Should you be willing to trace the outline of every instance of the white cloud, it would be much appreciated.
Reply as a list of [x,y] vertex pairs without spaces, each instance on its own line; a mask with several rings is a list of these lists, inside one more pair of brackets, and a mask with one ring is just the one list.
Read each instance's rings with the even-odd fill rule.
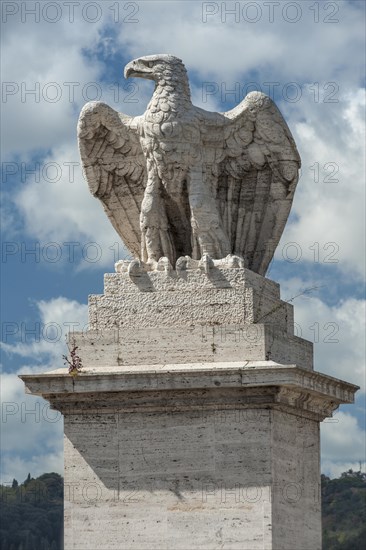
[[[302,159],[302,175],[295,196],[292,213],[298,218],[287,225],[277,253],[278,258],[288,243],[295,242],[300,248],[302,260],[315,263],[336,263],[340,270],[350,273],[359,278],[365,276],[365,249],[363,245],[365,232],[364,209],[365,199],[364,158],[365,131],[362,122],[362,113],[365,103],[364,90],[359,89],[353,93],[346,96],[343,101],[329,109],[324,109],[325,118],[320,121],[316,117],[316,108],[308,103],[303,112],[307,122],[298,122],[293,128]],[[294,247],[290,253],[296,253]]]
[[[122,66],[112,71],[114,83],[121,85],[119,98],[114,98],[108,82],[100,80],[107,65],[96,58],[97,52],[115,56],[120,51],[127,58],[166,50],[180,56],[197,78],[192,88],[195,102],[202,105],[202,92],[198,81],[213,80],[230,90],[237,81],[241,86],[255,80],[267,91],[264,82],[279,82],[278,90],[293,80],[303,87],[299,103],[281,102],[303,158],[303,177],[296,193],[293,211],[300,219],[288,227],[282,242],[294,240],[301,246],[304,258],[311,260],[313,252],[308,248],[316,241],[322,247],[334,241],[339,248],[340,268],[352,269],[358,277],[363,269],[362,253],[355,243],[362,231],[364,189],[362,171],[363,145],[361,107],[364,94],[358,89],[359,73],[359,43],[363,36],[362,21],[357,6],[343,3],[337,13],[325,9],[317,24],[315,11],[303,5],[298,23],[288,23],[285,19],[296,18],[296,14],[275,8],[274,21],[270,22],[269,7],[260,9],[257,23],[247,22],[256,16],[241,7],[239,15],[224,14],[225,7],[217,4],[212,16],[203,4],[144,2],[136,4],[138,11],[130,16],[130,10],[121,10],[117,16],[124,25],[111,25],[112,10],[100,4],[102,18],[93,24],[87,21],[80,6],[75,11],[74,22],[70,22],[68,11],[64,6],[61,21],[52,25],[42,20],[34,25],[30,16],[23,28],[28,40],[18,41],[13,16],[5,26],[4,52],[6,81],[29,87],[38,81],[41,90],[39,104],[29,96],[22,102],[21,92],[9,96],[3,107],[9,152],[21,152],[32,169],[30,151],[44,147],[50,151],[42,164],[40,182],[34,181],[34,176],[29,177],[16,201],[25,220],[27,233],[39,239],[96,241],[107,248],[120,240],[108,222],[98,201],[92,199],[79,170],[75,170],[75,182],[69,182],[69,169],[64,162],[80,162],[75,140],[77,115],[86,98],[82,97],[83,85],[96,81],[103,91],[102,99],[118,109],[133,114],[143,112],[151,92],[151,83],[131,81],[137,88],[131,104],[123,91]],[[333,170],[323,171],[325,163],[335,163],[339,168],[339,183],[313,183],[314,172],[309,168],[318,162],[321,179]],[[43,177],[42,171],[51,161],[61,167],[63,177],[57,182],[51,183]],[[62,98],[54,103],[45,100],[41,92],[52,81],[62,88]],[[206,109],[223,109],[219,92],[203,104]],[[323,103],[333,88],[324,88],[331,81],[337,88],[335,96],[341,103]],[[74,101],[70,103],[67,82],[76,82]],[[102,265],[113,265],[110,255],[103,254]],[[314,82],[319,82],[319,101],[315,101],[317,92]],[[326,17],[339,23],[323,23]]]
[[[34,302],[40,319],[33,341],[27,339],[23,323],[18,327],[19,341],[11,344],[2,341],[1,347],[6,353],[13,354],[35,361],[47,361],[51,368],[63,367],[62,356],[66,351],[65,338],[68,332],[77,331],[83,331],[87,325],[87,305],[81,304],[76,301],[62,297],[58,297],[47,301]],[[38,364],[37,368],[38,372],[40,368]]]
[[322,472],[331,477],[337,477],[342,473],[351,469],[355,471],[359,471],[361,461],[361,470],[365,472],[366,440],[366,432],[359,427],[356,419],[348,413],[341,412],[337,412],[332,419],[329,419],[321,424],[321,441],[322,463]]
[[[365,368],[364,364],[365,352],[365,328],[364,323],[366,301],[352,298],[344,300],[333,306],[329,306],[316,296],[318,292],[314,291],[307,295],[299,296],[293,303],[297,335],[314,343],[314,362],[315,370],[360,386],[363,393],[365,389]],[[314,285],[298,278],[281,281],[281,292],[283,299],[290,299],[300,293],[305,289]]]
[[[44,159],[39,171],[39,178],[34,176],[29,178],[18,194],[14,197],[14,201],[22,215],[26,232],[41,241],[44,245],[52,242],[56,243],[60,259],[69,260],[71,249],[64,242],[74,242],[80,244],[74,246],[75,253],[79,251],[86,246],[84,255],[89,268],[93,265],[109,265],[113,270],[113,264],[118,258],[114,258],[113,250],[108,249],[116,243],[120,243],[120,239],[105,215],[101,203],[91,195],[87,184],[82,175],[80,160],[76,147],[68,146],[55,148],[51,154]],[[88,244],[93,242],[97,244],[88,248]],[[51,256],[53,251],[50,247]]]
[[45,445],[46,449],[52,448],[56,442],[59,448],[59,440],[63,427],[61,414],[51,410],[48,403],[44,400],[36,396],[29,395],[24,393],[24,382],[18,378],[18,374],[24,374],[25,370],[29,373],[32,369],[21,369],[15,374],[3,374],[1,391],[2,399],[2,422],[3,426],[2,435],[2,448],[3,452],[11,452],[9,451],[21,452],[25,447],[29,453],[35,453],[40,450],[40,444]]
[[[2,46],[3,52],[3,104],[3,152],[4,158],[12,152],[24,153],[43,148],[49,149],[65,141],[75,139],[75,104],[69,101],[72,86],[64,84],[74,82],[80,85],[74,88],[77,108],[83,103],[81,91],[84,84],[99,80],[101,68],[97,62],[89,63],[83,54],[82,48],[98,40],[99,25],[88,26],[81,19],[75,26],[64,19],[54,25],[46,23],[42,17],[38,23],[33,23],[30,16],[25,24],[16,27],[11,19],[3,25],[4,35]],[[23,40],[18,39],[22,28]],[[81,42],[80,36],[76,30],[84,34]],[[35,94],[26,92],[35,89]]]
[[40,455],[35,455],[29,458],[23,459],[18,456],[7,455],[3,458],[1,483],[5,485],[11,484],[13,479],[15,479],[20,483],[24,481],[27,477],[28,473],[30,473],[32,478],[36,478],[45,473],[54,472],[58,473],[63,476],[64,467],[63,460],[63,449],[55,453],[43,453]]
[[[75,150],[77,118],[82,106],[89,100],[100,99],[116,105],[121,102],[126,113],[137,111],[140,100],[123,88],[122,67],[116,69],[112,82],[101,82],[106,65],[100,61],[98,54],[116,53],[110,37],[106,36],[113,14],[106,3],[93,3],[99,6],[101,18],[94,22],[88,21],[92,16],[92,10],[85,12],[82,2],[74,8],[74,21],[70,18],[67,3],[59,3],[62,16],[59,21],[52,24],[47,22],[47,17],[51,17],[51,12],[42,16],[42,11],[37,23],[32,16],[25,16],[25,23],[19,22],[26,2],[22,2],[18,14],[13,17],[4,17],[8,20],[3,24],[2,55],[3,94],[2,103],[2,151],[4,159],[12,159],[13,155],[22,155],[22,160],[31,161],[29,154],[41,150],[50,150],[70,144]],[[23,40],[18,40],[20,32]]]
[[24,383],[19,379],[18,374],[38,373],[64,366],[62,356],[67,350],[64,336],[69,330],[82,331],[87,325],[87,306],[62,297],[36,303],[41,325],[40,341],[28,342],[21,341],[13,344],[1,344],[6,353],[18,355],[28,361],[15,373],[4,372],[1,377],[1,419],[2,477],[3,481],[11,481],[14,477],[20,481],[24,480],[29,472],[35,477],[45,472],[54,471],[62,473],[63,469],[63,419],[60,413],[51,409],[49,403],[40,397],[26,394],[24,390]]
[[[314,370],[351,383],[361,387],[356,394],[356,398],[362,397],[366,389],[365,355],[365,318],[366,300],[351,298],[342,300],[331,306],[318,297],[318,291],[316,289],[301,295],[293,301],[295,322],[295,334],[314,343]],[[327,419],[321,424],[321,446],[322,472],[331,477],[336,477],[350,469],[359,471],[359,461],[365,461],[365,450],[366,432],[359,426],[355,415],[363,412],[363,402],[359,411],[355,403],[353,414],[337,411],[333,418]],[[319,284],[316,279],[311,281],[299,278],[293,278],[280,281],[282,298],[288,300]],[[365,472],[365,463],[361,468]],[[317,274],[314,269],[314,279]]]
[[[19,210],[6,209],[7,230],[18,228],[22,219],[26,234],[45,243],[74,241],[82,243],[96,241],[103,252],[99,262],[111,269],[116,258],[108,248],[119,240],[106,218],[99,201],[91,197],[79,167],[75,167],[75,179],[71,182],[66,162],[79,162],[76,140],[76,122],[80,108],[87,99],[81,92],[85,84],[95,82],[102,88],[102,99],[118,110],[131,114],[142,113],[151,94],[151,83],[137,81],[136,102],[130,103],[123,87],[122,66],[108,66],[96,58],[97,52],[114,56],[113,61],[152,53],[167,52],[180,56],[194,78],[192,89],[194,102],[209,110],[223,110],[221,93],[210,96],[203,106],[201,82],[213,81],[230,89],[238,82],[241,87],[254,80],[267,91],[264,82],[279,82],[278,92],[290,81],[302,86],[300,101],[292,103],[282,95],[280,106],[294,135],[303,160],[303,175],[295,196],[292,221],[284,233],[282,244],[291,241],[298,243],[307,266],[311,266],[319,244],[319,261],[324,262],[332,249],[323,246],[335,242],[339,247],[337,267],[351,280],[363,276],[364,186],[362,168],[364,140],[362,120],[364,90],[359,88],[362,44],[364,39],[363,21],[358,3],[338,2],[339,11],[332,16],[330,8],[321,7],[317,24],[309,2],[301,4],[301,17],[298,23],[289,24],[277,10],[274,22],[270,23],[266,7],[257,23],[249,23],[240,12],[238,23],[229,14],[223,23],[222,3],[213,3],[220,11],[203,22],[201,2],[138,2],[137,23],[128,23],[129,10],[120,10],[116,24],[106,27],[113,14],[101,2],[102,18],[94,24],[81,17],[82,3],[76,8],[73,24],[64,12],[60,23],[50,24],[42,20],[36,24],[11,17],[5,25],[2,47],[4,80],[19,89],[3,103],[4,157],[27,163],[30,168],[35,159],[32,152],[41,150],[42,160],[40,182],[30,175],[17,193],[5,185],[6,191]],[[350,298],[330,307],[315,296],[295,301],[295,316],[304,337],[312,340],[318,329],[320,342],[314,347],[317,370],[364,386],[363,359],[363,301]],[[35,476],[37,461],[41,472],[61,467],[61,450],[50,434],[51,447],[47,447],[48,427],[43,431],[29,422],[21,423],[21,409],[9,418],[7,426],[19,431],[18,441],[30,450],[26,457],[20,456],[21,448],[5,456],[5,474],[25,479],[29,470]],[[86,322],[86,307],[62,297],[46,302],[38,302],[42,323]],[[39,361],[47,368],[59,361],[64,350],[62,337],[58,342],[23,343],[7,346],[6,351]],[[325,432],[324,453],[326,467],[335,472],[358,460],[358,446],[353,454],[345,455],[333,432]],[[21,382],[6,374],[4,389],[6,399],[32,407],[39,398],[21,395]],[[312,286],[302,280],[282,281],[282,294],[290,298],[302,287]],[[346,415],[339,432],[358,437],[363,435],[352,416]],[[41,172],[51,162],[61,167],[60,181],[50,182]],[[42,94],[56,90],[46,86],[53,82],[60,87],[62,95],[59,101],[45,100]],[[323,182],[332,169],[324,170],[325,163],[337,163],[336,183]],[[30,95],[22,99],[21,89],[31,89],[38,82],[40,91],[39,103]],[[74,101],[69,101],[67,82],[76,82]],[[113,81],[121,85],[118,99],[108,87]],[[320,182],[314,183],[314,167],[318,162]],[[333,89],[338,103],[326,102]],[[325,16],[338,19],[338,23],[324,23]],[[340,330],[332,336],[332,322]],[[108,67],[108,80],[101,81]],[[323,341],[330,338],[339,339],[333,343]],[[315,261],[313,273],[316,279],[317,265]],[[10,434],[10,444],[17,444]],[[27,369],[41,368],[30,364]]]
[[[359,9],[345,2],[339,3],[340,11],[332,17],[330,11],[321,10],[318,23],[309,3],[301,3],[298,23],[288,23],[286,19],[297,19],[296,14],[284,13],[283,6],[276,7],[272,23],[269,14],[269,7],[262,6],[258,16],[254,13],[245,13],[245,2],[213,3],[213,8],[207,7],[208,3],[175,2],[171,4],[164,2],[144,2],[139,4],[138,23],[122,26],[119,30],[119,43],[134,57],[154,53],[172,53],[181,57],[190,69],[197,71],[204,78],[211,77],[218,81],[237,80],[238,76],[250,71],[259,71],[261,80],[277,80],[302,82],[311,79],[338,80],[340,75],[351,85],[359,80],[359,53],[362,49],[364,31]],[[236,15],[224,14],[236,8],[240,11]],[[326,16],[335,22],[325,23]],[[208,11],[216,11],[212,16]]]
[[[50,409],[49,403],[39,397],[29,395],[24,393],[24,384],[16,375],[25,370],[29,371],[32,369],[23,369],[16,374],[2,374],[1,389],[1,399],[2,403],[1,412],[1,443],[2,453],[1,476],[2,482],[11,482],[13,478],[23,481],[29,472],[35,477],[45,472],[54,471],[62,474],[63,468],[63,419],[60,413]],[[38,366],[38,373],[43,368]]]

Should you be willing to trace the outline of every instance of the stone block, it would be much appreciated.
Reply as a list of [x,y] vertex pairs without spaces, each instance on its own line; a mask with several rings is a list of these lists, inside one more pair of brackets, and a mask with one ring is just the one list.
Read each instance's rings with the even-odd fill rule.
[[312,343],[295,336],[289,336],[283,328],[267,324],[243,324],[239,325],[202,325],[162,327],[130,328],[107,330],[90,330],[83,333],[74,332],[70,336],[70,341],[74,341],[79,349],[78,353],[86,367],[133,365],[200,362],[245,361],[259,361],[270,360],[283,364],[296,364],[301,367],[312,369]]
[[22,375],[28,392],[42,396],[64,415],[65,451],[65,550],[295,550],[321,550],[319,422],[331,414],[341,403],[352,403],[357,387],[313,371],[312,344],[294,335],[292,306],[281,300],[278,285],[246,269],[238,267],[225,269],[138,272],[134,277],[125,272],[105,275],[105,294],[89,298],[90,330],[70,334],[70,346],[76,344],[83,364],[80,374],[72,378],[65,367],[43,374]]
[[198,269],[181,272],[172,271],[168,272],[155,271],[143,272],[139,277],[130,277],[126,272],[105,275],[105,291],[103,295],[90,295],[89,300],[89,318],[90,328],[96,330],[119,328],[141,328],[202,325],[227,325],[253,323],[275,324],[293,335],[293,314],[291,305],[280,300],[279,285],[244,268],[219,269],[215,268],[208,274]]

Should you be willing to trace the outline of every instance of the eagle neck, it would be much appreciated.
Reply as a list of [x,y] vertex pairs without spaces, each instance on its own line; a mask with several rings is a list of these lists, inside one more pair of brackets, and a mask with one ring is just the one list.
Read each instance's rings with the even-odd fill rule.
[[156,81],[156,85],[152,99],[149,105],[149,107],[153,105],[160,109],[166,111],[167,107],[165,106],[169,106],[169,111],[181,112],[183,110],[191,108],[191,97],[188,78],[185,70],[176,73],[170,72],[164,75]]

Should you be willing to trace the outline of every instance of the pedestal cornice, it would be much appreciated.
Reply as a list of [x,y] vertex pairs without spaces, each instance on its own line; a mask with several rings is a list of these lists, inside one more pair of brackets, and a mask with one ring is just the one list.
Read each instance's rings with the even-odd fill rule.
[[150,365],[103,367],[85,370],[75,378],[68,375],[67,370],[61,369],[38,375],[21,375],[29,393],[41,395],[51,402],[52,407],[64,413],[80,413],[84,410],[105,412],[112,411],[140,411],[216,409],[214,410],[255,407],[276,407],[295,414],[305,415],[321,421],[326,417],[331,416],[341,403],[352,403],[357,386],[342,381],[332,377],[303,369],[293,365],[281,365],[270,361],[264,362],[243,362],[172,364],[151,367]]

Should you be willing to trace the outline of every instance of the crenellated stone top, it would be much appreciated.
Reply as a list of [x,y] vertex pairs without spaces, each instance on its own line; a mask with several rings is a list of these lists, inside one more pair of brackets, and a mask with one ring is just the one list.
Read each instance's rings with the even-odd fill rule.
[[108,364],[112,365],[178,363],[197,360],[202,361],[272,360],[285,364],[296,364],[307,369],[312,370],[312,344],[294,335],[293,306],[280,299],[280,289],[278,284],[234,263],[231,259],[223,261],[212,261],[206,257],[200,263],[185,257],[184,269],[172,269],[164,258],[153,266],[138,261],[117,263],[117,273],[104,275],[104,295],[89,295],[89,330],[82,334],[76,333],[72,335],[90,366]]
[[256,323],[275,324],[293,335],[293,319],[292,306],[280,299],[280,289],[278,284],[238,265],[239,261],[232,258],[223,260],[212,260],[207,256],[197,262],[188,258],[177,262],[182,269],[172,269],[165,257],[154,265],[145,264],[139,260],[117,262],[117,273],[104,275],[104,295],[89,295],[89,320],[91,329],[120,327],[133,328],[166,326],[221,325],[230,325],[244,323]]
[[218,260],[213,258],[208,254],[204,254],[200,260],[193,259],[189,256],[183,256],[177,259],[174,269],[168,257],[162,257],[157,261],[143,262],[138,259],[132,260],[120,260],[114,264],[116,273],[123,273],[127,272],[131,277],[136,276],[144,272],[159,271],[169,272],[174,271],[178,273],[198,269],[208,274],[216,268],[223,269],[236,269],[245,267],[245,262],[242,257],[230,254],[223,258]]

